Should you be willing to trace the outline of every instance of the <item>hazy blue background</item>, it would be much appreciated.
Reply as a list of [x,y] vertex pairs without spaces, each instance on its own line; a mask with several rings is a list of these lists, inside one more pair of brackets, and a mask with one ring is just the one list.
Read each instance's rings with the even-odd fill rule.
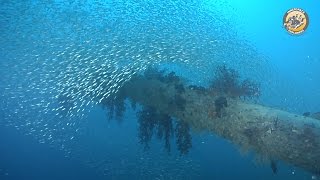
[[[23,132],[18,131],[13,127],[0,126],[0,179],[128,179],[140,178],[151,179],[167,179],[160,175],[179,178],[202,179],[283,179],[311,179],[311,174],[279,162],[278,167],[278,174],[273,174],[269,164],[260,164],[255,162],[253,155],[242,155],[235,146],[223,139],[207,133],[193,133],[192,141],[193,147],[188,155],[181,157],[175,148],[169,156],[163,148],[162,143],[154,139],[150,149],[145,152],[137,140],[137,120],[134,111],[130,108],[126,111],[123,122],[119,123],[115,120],[108,121],[104,111],[99,108],[96,108],[88,114],[88,130],[83,136],[78,138],[76,145],[70,144],[70,147],[74,147],[70,157],[66,157],[66,152],[50,147],[46,144],[41,144],[31,136],[25,136]],[[271,90],[263,95],[261,101],[265,104],[300,114],[307,111],[315,112],[320,111],[320,55],[319,51],[320,33],[320,1],[275,1],[235,1],[229,3],[230,8],[223,13],[237,26],[239,36],[253,44],[260,53],[266,55],[272,64],[274,75],[268,80],[273,83],[261,82],[264,90]],[[285,12],[289,9],[295,7],[302,8],[308,13],[310,21],[309,27],[302,35],[296,36],[288,34],[282,26],[282,19]],[[9,61],[8,57],[2,57],[1,62]],[[102,169],[98,164],[100,159],[104,165]],[[234,9],[230,14],[229,18],[228,11]],[[4,46],[1,51],[6,51]],[[237,16],[232,16],[236,12]]]

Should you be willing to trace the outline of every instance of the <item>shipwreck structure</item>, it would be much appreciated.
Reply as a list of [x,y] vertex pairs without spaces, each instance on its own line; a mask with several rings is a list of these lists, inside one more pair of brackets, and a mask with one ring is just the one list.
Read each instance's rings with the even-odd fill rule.
[[125,84],[118,93],[116,99],[103,101],[102,104],[110,106],[114,105],[122,107],[121,102],[127,98],[144,106],[149,108],[156,109],[158,113],[173,117],[190,125],[191,128],[200,131],[209,131],[228,140],[246,150],[251,150],[264,157],[268,158],[274,167],[275,160],[280,160],[292,165],[299,167],[316,174],[320,174],[320,120],[313,118],[312,116],[300,115],[246,101],[242,96],[251,97],[259,95],[259,89],[257,85],[249,80],[245,80],[241,83],[237,82],[237,73],[223,66],[218,76],[214,81],[213,85],[209,88],[188,85],[173,73],[165,74],[154,69],[148,70],[143,74],[137,75]]

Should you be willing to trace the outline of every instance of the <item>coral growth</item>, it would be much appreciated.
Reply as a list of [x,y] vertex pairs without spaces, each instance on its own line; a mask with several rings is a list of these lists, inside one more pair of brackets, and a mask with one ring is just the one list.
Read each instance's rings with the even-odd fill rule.
[[239,73],[235,70],[230,68],[227,68],[224,64],[223,66],[219,66],[216,71],[216,76],[211,85],[211,89],[216,92],[220,94],[226,95],[232,97],[258,97],[260,94],[260,90],[259,85],[255,82],[249,79],[247,79],[241,82],[240,79]]
[[189,85],[188,88],[192,90],[194,90],[198,93],[200,94],[204,94],[208,91],[207,90],[205,87],[193,85]]
[[148,79],[156,79],[166,84],[173,84],[178,92],[181,93],[183,93],[185,90],[181,80],[180,77],[175,74],[175,72],[173,72],[167,73],[166,70],[160,70],[156,68],[152,67],[150,67],[146,69],[144,73],[144,77],[145,77]]
[[183,84],[177,84],[176,83],[175,88],[178,94],[179,93],[180,94],[185,92],[185,88],[184,88]]
[[259,140],[258,136],[259,137],[261,133],[261,130],[257,127],[253,127],[245,129],[244,128],[243,134],[246,135],[244,136],[248,138],[248,143],[252,146],[257,145],[259,144]]
[[175,94],[175,95],[171,102],[170,101],[171,109],[172,109],[184,111],[185,110],[186,100],[179,94]]
[[[164,83],[169,87],[171,86],[174,88],[173,92],[174,92],[169,103],[171,111],[172,110],[179,110],[183,111],[185,108],[186,101],[182,94],[185,93],[185,88],[181,80],[175,73],[176,72],[171,72],[167,74],[166,73],[164,70],[161,71],[153,67],[149,67],[144,73],[144,76],[148,79],[156,79]],[[163,93],[163,89],[161,87],[159,93],[159,94]]]
[[120,122],[122,121],[122,118],[125,111],[126,110],[125,105],[125,98],[120,95],[120,93],[119,92],[116,96],[103,99],[100,104],[106,109],[108,110],[108,119],[110,120],[114,118]]
[[249,97],[256,97],[260,96],[260,88],[258,84],[254,82],[249,79],[245,79],[241,84],[240,91],[239,91],[241,95]]
[[165,76],[164,73],[165,75],[165,70],[161,70],[161,71],[156,68],[152,67],[148,67],[144,72],[144,77],[145,77],[149,79],[153,79],[164,80]]
[[154,134],[156,134],[156,137],[161,140],[164,140],[164,146],[168,153],[171,151],[170,143],[170,139],[176,136],[177,140],[176,141],[177,147],[181,154],[187,154],[191,145],[191,136],[189,132],[189,126],[181,121],[177,121],[175,128],[174,127],[173,119],[169,116],[167,114],[163,114],[159,112],[153,108],[149,107],[145,107],[142,111],[138,112],[138,118],[139,130],[138,134],[139,142],[144,145],[144,149],[149,149],[149,144]]
[[138,119],[139,129],[138,134],[139,142],[142,144],[144,144],[144,148],[147,149],[149,149],[149,143],[151,140],[155,129],[158,122],[158,118],[156,118],[158,114],[157,113],[155,109],[153,108],[147,107],[149,108],[144,108],[142,111],[138,112]]
[[177,147],[181,154],[187,154],[192,146],[191,140],[192,138],[189,132],[190,130],[190,128],[188,124],[182,121],[178,121],[178,122],[176,126],[175,133],[176,131],[176,141]]
[[221,96],[222,97],[218,97],[215,101],[216,112],[218,117],[221,117],[221,111],[223,108],[228,106],[227,101],[227,99],[226,98]]
[[309,149],[312,148],[314,148],[320,146],[320,145],[316,140],[317,135],[314,131],[315,127],[314,126],[309,124],[305,124],[303,129],[302,133],[298,135],[298,139],[302,139],[300,140],[305,143],[304,146]]

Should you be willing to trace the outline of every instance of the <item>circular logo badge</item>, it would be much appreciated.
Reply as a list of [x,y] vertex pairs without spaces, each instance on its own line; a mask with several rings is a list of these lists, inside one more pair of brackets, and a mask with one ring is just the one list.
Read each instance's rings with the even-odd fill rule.
[[293,34],[299,34],[305,31],[308,26],[309,22],[309,20],[308,16],[306,12],[299,8],[294,8],[289,10],[285,13],[285,14],[283,18],[283,24],[287,31]]

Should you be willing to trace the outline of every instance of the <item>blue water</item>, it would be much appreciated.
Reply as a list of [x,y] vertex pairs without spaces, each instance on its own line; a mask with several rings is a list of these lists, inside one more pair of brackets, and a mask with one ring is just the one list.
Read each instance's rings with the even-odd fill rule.
[[[296,0],[284,1],[232,1],[228,2],[206,0],[202,4],[190,1],[124,1],[118,2],[78,1],[71,3],[63,0],[49,1],[28,0],[24,2],[16,1],[0,1],[0,71],[0,108],[0,179],[195,179],[254,179],[265,180],[287,179],[298,180],[315,178],[313,174],[281,161],[277,162],[278,174],[273,173],[269,162],[261,162],[254,152],[242,153],[240,148],[225,139],[208,132],[198,132],[191,129],[192,147],[187,154],[181,155],[175,144],[175,138],[170,140],[171,152],[167,152],[163,141],[153,136],[147,149],[138,141],[139,125],[136,113],[142,107],[131,108],[129,101],[125,101],[125,109],[122,120],[118,120],[99,105],[80,106],[79,111],[71,112],[76,115],[68,121],[52,112],[56,105],[54,99],[64,83],[84,82],[91,74],[85,69],[96,71],[104,63],[112,68],[130,67],[138,69],[149,63],[136,56],[131,59],[123,55],[127,52],[134,54],[141,49],[148,49],[141,53],[149,52],[149,42],[154,45],[158,41],[164,41],[164,47],[172,48],[169,54],[189,61],[175,61],[153,58],[157,66],[174,71],[192,84],[208,86],[210,78],[210,72],[217,61],[235,68],[244,76],[251,76],[261,83],[262,93],[259,103],[299,114],[306,112],[318,112],[320,105],[320,56],[318,42],[320,42],[320,1],[301,2]],[[285,12],[292,7],[302,8],[309,14],[310,23],[307,30],[301,35],[291,35],[282,27],[282,19]],[[83,58],[73,59],[66,55],[76,46]],[[212,51],[207,42],[216,39],[223,43],[216,51]],[[75,69],[78,80],[64,71],[69,63]],[[181,46],[186,53],[176,53],[176,48]],[[143,29],[144,26],[155,26],[157,30]],[[97,54],[104,45],[111,48]],[[203,16],[212,12],[217,13],[213,16]],[[74,94],[81,103],[81,95]],[[86,56],[91,63],[84,64]],[[184,41],[178,36],[191,38]],[[257,57],[255,53],[264,58],[250,59]],[[61,122],[56,126],[50,122]],[[221,15],[222,23],[216,15]],[[198,7],[203,11],[195,11]],[[138,65],[130,66],[138,61]],[[76,125],[69,126],[69,122]],[[170,35],[171,31],[177,34]],[[52,133],[52,139],[48,134]],[[184,31],[188,32],[185,37]]]

